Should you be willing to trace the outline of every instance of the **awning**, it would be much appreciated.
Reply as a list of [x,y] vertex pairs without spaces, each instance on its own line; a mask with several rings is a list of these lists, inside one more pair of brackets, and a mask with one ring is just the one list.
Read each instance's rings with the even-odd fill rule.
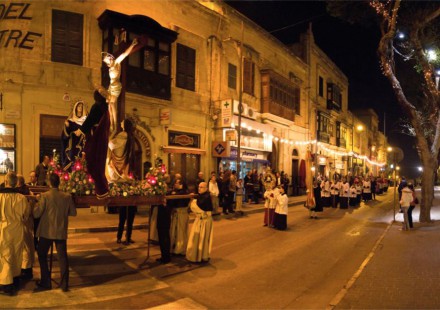
[[206,153],[206,151],[202,149],[194,148],[173,147],[163,147],[163,152],[168,153],[190,154],[205,155]]

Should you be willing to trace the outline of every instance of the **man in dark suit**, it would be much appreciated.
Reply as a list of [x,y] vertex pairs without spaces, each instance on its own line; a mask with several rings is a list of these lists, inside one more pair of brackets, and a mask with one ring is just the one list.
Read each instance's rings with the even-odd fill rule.
[[35,171],[37,179],[37,185],[42,186],[48,185],[46,183],[46,179],[48,168],[49,163],[50,161],[49,156],[45,155],[43,159],[42,163],[38,164],[36,167]]
[[61,276],[60,287],[64,292],[68,292],[69,270],[67,254],[67,244],[68,216],[76,216],[77,212],[71,196],[59,190],[60,177],[54,173],[49,176],[50,190],[42,194],[33,211],[33,216],[40,219],[40,224],[37,230],[37,237],[39,237],[38,256],[41,272],[41,280],[37,282],[36,291],[51,290],[51,281],[47,258],[50,247],[54,242],[56,247],[60,269]]

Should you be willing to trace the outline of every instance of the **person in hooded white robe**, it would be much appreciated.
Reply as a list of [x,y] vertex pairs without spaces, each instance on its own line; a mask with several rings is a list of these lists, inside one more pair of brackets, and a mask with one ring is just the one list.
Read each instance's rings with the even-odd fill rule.
[[190,203],[191,211],[195,213],[195,219],[190,232],[186,254],[186,259],[191,262],[209,262],[212,247],[213,237],[212,203],[208,187],[206,182],[201,182],[198,189],[199,195],[197,199],[193,199]]
[[17,183],[17,177],[15,173],[11,172],[6,175],[5,184],[6,188],[2,189],[0,193],[0,285],[4,285],[3,291],[9,295],[13,295],[15,290],[14,278],[20,277],[23,258],[23,254],[25,243],[25,236],[26,224],[29,219],[31,212],[31,208],[29,203],[25,196],[17,192],[13,188]]

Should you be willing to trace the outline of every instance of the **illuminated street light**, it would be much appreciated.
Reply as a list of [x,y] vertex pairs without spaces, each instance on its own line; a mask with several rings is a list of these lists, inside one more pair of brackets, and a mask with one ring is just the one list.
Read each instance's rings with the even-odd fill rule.
[[[398,149],[394,150],[393,149],[391,146],[387,147],[387,152],[392,153],[393,153],[393,164],[390,165],[390,168],[393,169],[393,179],[394,186],[393,199],[393,217],[395,223],[396,217],[396,198],[397,180],[398,178],[397,171],[401,169],[399,168],[401,167],[397,166],[397,153],[396,155],[397,150]],[[393,168],[396,167],[395,169]]]
[[[356,127],[356,131],[361,132],[365,129],[364,128],[363,125],[360,124],[355,127],[354,124],[354,117],[352,114],[352,121],[351,142],[352,149],[351,152],[352,159],[351,160],[351,172],[354,177],[354,155],[354,131]],[[361,152],[361,138],[359,135],[359,155]]]
[[423,171],[423,167],[419,166],[418,169],[419,172],[422,172]]
[[405,34],[403,32],[399,32],[398,34],[398,38],[401,39],[405,39]]
[[431,49],[427,51],[427,55],[428,61],[436,61],[437,59],[437,54],[435,50]]

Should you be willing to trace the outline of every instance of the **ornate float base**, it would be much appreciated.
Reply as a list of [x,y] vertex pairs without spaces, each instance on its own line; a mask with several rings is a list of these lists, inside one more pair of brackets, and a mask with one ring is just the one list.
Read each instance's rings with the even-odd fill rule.
[[104,206],[112,206],[116,207],[121,206],[126,206],[149,205],[158,205],[163,203],[165,196],[139,196],[117,197],[109,197],[105,199],[99,199],[95,196],[73,196],[74,202],[77,207]]

